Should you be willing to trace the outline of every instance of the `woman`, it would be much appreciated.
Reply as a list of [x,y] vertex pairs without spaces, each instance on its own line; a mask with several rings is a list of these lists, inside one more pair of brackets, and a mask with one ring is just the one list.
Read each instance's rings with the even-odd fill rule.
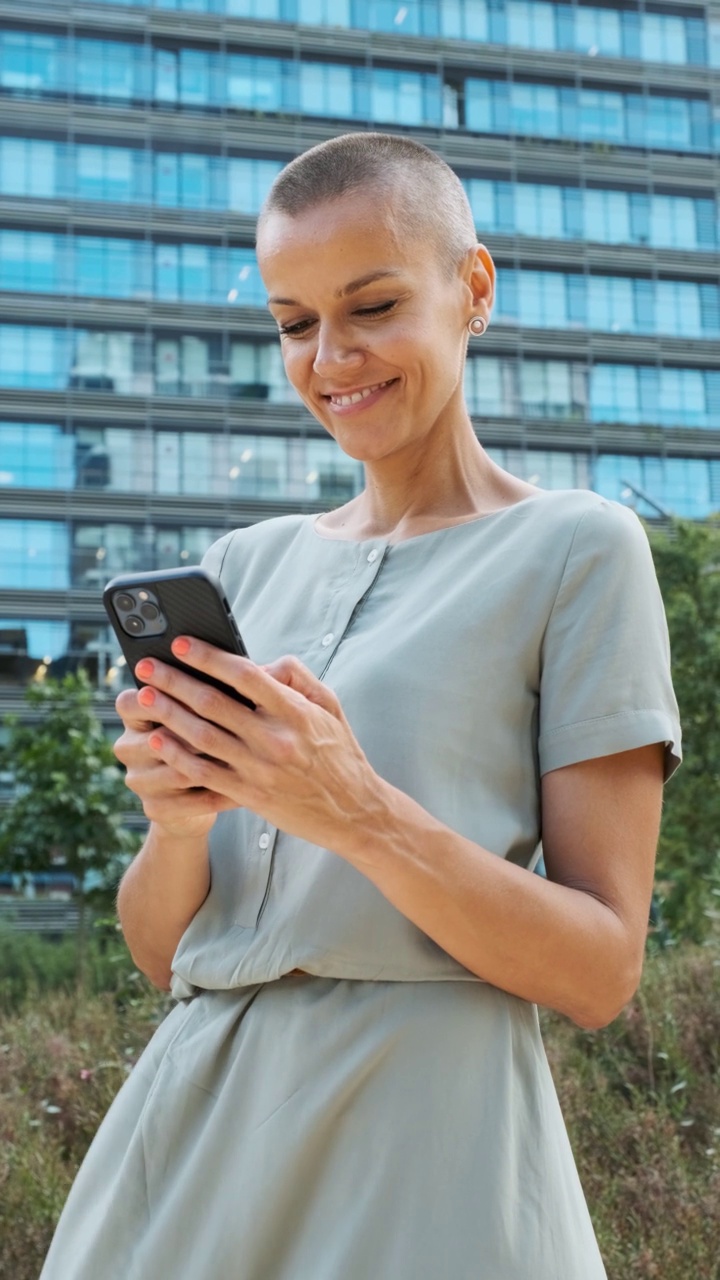
[[[487,327],[493,302],[494,264],[477,240],[462,186],[444,163],[415,141],[363,133],[334,139],[294,160],[275,182],[258,224],[258,255],[291,384],[345,453],[365,463],[366,488],[338,511],[272,520],[228,535],[210,550],[205,564],[220,575],[254,662],[223,654],[188,637],[176,645],[187,664],[219,676],[257,703],[256,712],[159,663],[140,666],[144,687],[117,699],[125,729],[116,750],[151,822],[147,841],[121,884],[118,910],[138,967],[179,999],[111,1108],[72,1190],[42,1280],[226,1280],[600,1280],[604,1273],[541,1044],[535,1004],[548,1005],[588,1028],[608,1023],[634,993],[642,963],[663,782],[679,761],[679,735],[662,608],[645,535],[633,514],[588,492],[544,493],[497,468],[476,440],[461,392],[467,338]],[[541,836],[548,879],[532,875]]]

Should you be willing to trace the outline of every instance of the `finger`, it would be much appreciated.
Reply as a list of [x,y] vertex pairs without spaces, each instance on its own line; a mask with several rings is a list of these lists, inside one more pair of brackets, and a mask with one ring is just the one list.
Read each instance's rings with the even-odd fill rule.
[[115,706],[118,714],[128,729],[143,732],[150,732],[154,725],[147,720],[146,712],[138,701],[138,691],[127,689],[120,692],[115,701]]
[[158,758],[158,753],[148,749],[149,761],[147,765],[129,769],[125,776],[126,785],[142,799],[150,797],[171,797],[177,800],[182,794],[192,789],[195,784],[175,768],[166,764]]
[[118,760],[128,769],[143,768],[158,762],[148,746],[148,735],[158,727],[154,722],[146,726],[143,731],[126,729],[113,745],[113,750]]
[[[250,660],[226,652],[199,640],[182,636],[173,641],[173,653],[188,666],[202,671],[229,685],[237,691],[271,714],[283,716],[293,701],[288,702],[287,692],[279,682],[273,679],[259,666]],[[141,672],[140,678],[145,679]]]
[[227,811],[236,807],[235,803],[226,797],[205,789],[185,790],[181,796],[149,796],[142,799],[143,809],[146,817],[151,821],[176,825],[184,820]]
[[224,692],[190,674],[157,660],[143,659],[136,669],[136,673],[145,683],[138,696],[140,703],[145,709],[145,714],[152,714],[154,723],[159,722],[161,713],[152,699],[152,691],[160,691],[179,704],[205,719],[237,732],[239,725],[250,723],[255,714],[229,693]]
[[280,683],[298,692],[305,698],[322,707],[331,714],[338,715],[340,706],[337,696],[302,663],[294,655],[285,655],[274,662],[263,666],[262,670]]
[[[201,685],[197,695],[198,713],[194,713],[184,704],[149,686],[142,689],[139,696],[142,705],[151,708],[155,727],[149,735],[149,742],[160,727],[167,731],[178,743],[196,754],[203,754],[229,763],[236,754],[242,740],[235,725],[235,733],[227,732],[218,722],[228,711],[224,704],[230,703],[230,716],[236,707],[234,702],[210,687]],[[190,679],[193,685],[199,684],[197,680]]]
[[166,736],[164,731],[156,730],[149,737],[149,745],[154,754],[177,773],[188,778],[191,787],[213,792],[225,799],[232,798],[236,806],[241,802],[236,795],[238,776],[228,765],[204,755],[191,754],[177,739]]

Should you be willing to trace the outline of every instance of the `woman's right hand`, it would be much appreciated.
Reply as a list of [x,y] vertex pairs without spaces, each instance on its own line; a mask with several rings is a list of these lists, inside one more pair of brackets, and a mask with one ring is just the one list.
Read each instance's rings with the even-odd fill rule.
[[[116,708],[124,726],[124,731],[114,745],[115,755],[126,768],[125,783],[141,800],[146,817],[157,827],[175,837],[205,837],[214,824],[218,813],[235,807],[231,801],[216,793],[197,787],[175,769],[163,763],[148,744],[155,727],[138,697],[140,691],[127,689],[121,692],[116,699]],[[165,728],[163,732],[166,739],[170,736]]]

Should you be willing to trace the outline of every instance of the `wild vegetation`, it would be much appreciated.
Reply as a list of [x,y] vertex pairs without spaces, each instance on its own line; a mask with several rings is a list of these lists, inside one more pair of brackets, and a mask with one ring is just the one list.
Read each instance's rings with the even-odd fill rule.
[[656,881],[661,931],[676,941],[689,938],[700,942],[720,918],[720,517],[705,525],[676,521],[668,533],[651,535],[651,545],[666,610],[671,644],[673,681],[681,713],[684,744],[684,764],[666,790]]
[[[547,1049],[610,1280],[720,1280],[720,959],[720,947],[713,943],[650,954],[640,993],[614,1025],[600,1032],[584,1032],[554,1015],[542,1015]],[[7,1280],[36,1280],[56,1221],[76,1171],[108,1106],[166,1011],[168,1002],[136,975],[118,940],[106,941],[103,952],[93,942],[88,965],[88,995],[78,1001],[74,975],[52,943],[4,938],[2,959],[15,970],[15,983],[5,987],[0,1014],[0,1277]],[[42,959],[42,985],[36,963]]]

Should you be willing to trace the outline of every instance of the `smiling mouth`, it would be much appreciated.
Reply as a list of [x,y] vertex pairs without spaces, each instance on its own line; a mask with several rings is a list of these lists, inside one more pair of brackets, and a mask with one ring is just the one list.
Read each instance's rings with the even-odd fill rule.
[[367,398],[379,390],[391,385],[397,379],[391,379],[354,392],[345,394],[330,394],[324,397],[333,405],[339,407],[344,407],[359,403]]

